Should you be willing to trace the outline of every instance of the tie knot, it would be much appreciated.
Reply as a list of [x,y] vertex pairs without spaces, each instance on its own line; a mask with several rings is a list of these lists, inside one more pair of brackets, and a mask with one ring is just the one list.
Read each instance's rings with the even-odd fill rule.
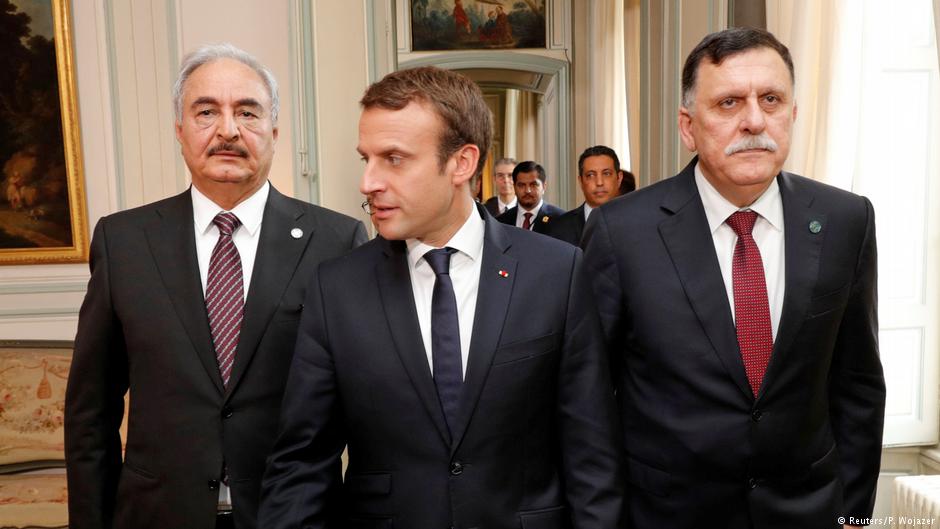
[[729,216],[726,222],[735,232],[740,237],[744,235],[750,235],[752,231],[758,215],[755,211],[748,210],[746,211],[738,211]]
[[528,220],[528,219],[532,219],[530,218],[534,215],[530,212],[525,212],[524,214],[524,218]]
[[436,275],[449,274],[449,264],[451,255],[457,251],[453,248],[447,247],[445,248],[431,250],[424,254],[424,258],[428,263]]
[[221,212],[213,219],[213,223],[217,226],[221,235],[226,236],[231,236],[235,230],[241,225],[241,222],[236,215],[230,212]]

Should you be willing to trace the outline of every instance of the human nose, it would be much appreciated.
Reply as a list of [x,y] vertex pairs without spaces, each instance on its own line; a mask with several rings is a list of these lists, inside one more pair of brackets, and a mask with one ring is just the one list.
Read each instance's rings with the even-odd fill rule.
[[371,163],[367,162],[360,182],[360,192],[364,195],[368,196],[376,192],[384,190],[385,186],[385,181]]
[[762,133],[766,126],[766,117],[763,110],[758,102],[756,97],[751,97],[746,100],[744,109],[744,113],[742,121],[742,128],[748,133],[756,135]]
[[234,116],[226,114],[223,114],[220,119],[218,126],[217,133],[223,140],[232,141],[238,138],[239,134],[238,124]]

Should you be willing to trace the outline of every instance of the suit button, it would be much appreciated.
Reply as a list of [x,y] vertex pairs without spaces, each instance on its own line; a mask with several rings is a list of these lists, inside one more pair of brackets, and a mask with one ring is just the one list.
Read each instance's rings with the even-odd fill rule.
[[762,416],[762,411],[759,409],[755,409],[752,413],[752,419],[754,422],[758,422],[761,420]]
[[226,406],[222,408],[222,417],[225,419],[231,418],[233,414],[233,409],[227,406]]
[[758,487],[758,480],[754,478],[750,478],[748,481],[748,488],[752,490]]
[[215,491],[219,489],[220,482],[217,480],[213,479],[208,481],[208,486],[209,490],[211,490]]
[[463,467],[462,463],[458,462],[453,462],[450,467],[450,474],[454,476],[457,476],[463,473]]

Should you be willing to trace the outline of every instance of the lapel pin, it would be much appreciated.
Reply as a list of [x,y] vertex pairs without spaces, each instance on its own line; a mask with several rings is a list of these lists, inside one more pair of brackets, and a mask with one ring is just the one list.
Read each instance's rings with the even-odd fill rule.
[[499,270],[498,273],[499,276],[503,278],[507,278],[509,277],[509,273],[505,270]]
[[542,222],[545,223],[549,222],[550,219],[548,215],[542,217]]
[[303,236],[303,232],[304,231],[299,228],[293,228],[290,233],[291,237],[295,239],[299,239]]
[[814,220],[810,222],[808,227],[810,232],[814,234],[818,234],[822,229],[822,225],[818,220]]

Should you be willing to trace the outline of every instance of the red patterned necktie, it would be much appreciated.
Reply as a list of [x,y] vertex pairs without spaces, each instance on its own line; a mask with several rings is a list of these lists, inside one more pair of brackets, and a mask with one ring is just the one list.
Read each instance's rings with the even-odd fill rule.
[[526,229],[526,230],[530,229],[531,225],[531,220],[532,214],[531,212],[528,212],[524,213],[524,219],[522,227],[522,229]]
[[227,387],[231,372],[243,317],[244,304],[242,264],[238,251],[232,239],[232,234],[242,223],[233,213],[221,212],[213,220],[219,231],[219,237],[211,255],[206,288],[206,305],[212,338],[223,383]]
[[755,398],[758,393],[772,352],[773,339],[767,291],[764,270],[759,249],[752,236],[752,230],[757,218],[757,213],[752,211],[738,211],[731,215],[726,222],[735,232],[738,238],[734,251],[732,268],[735,321],[738,341],[748,380]]

